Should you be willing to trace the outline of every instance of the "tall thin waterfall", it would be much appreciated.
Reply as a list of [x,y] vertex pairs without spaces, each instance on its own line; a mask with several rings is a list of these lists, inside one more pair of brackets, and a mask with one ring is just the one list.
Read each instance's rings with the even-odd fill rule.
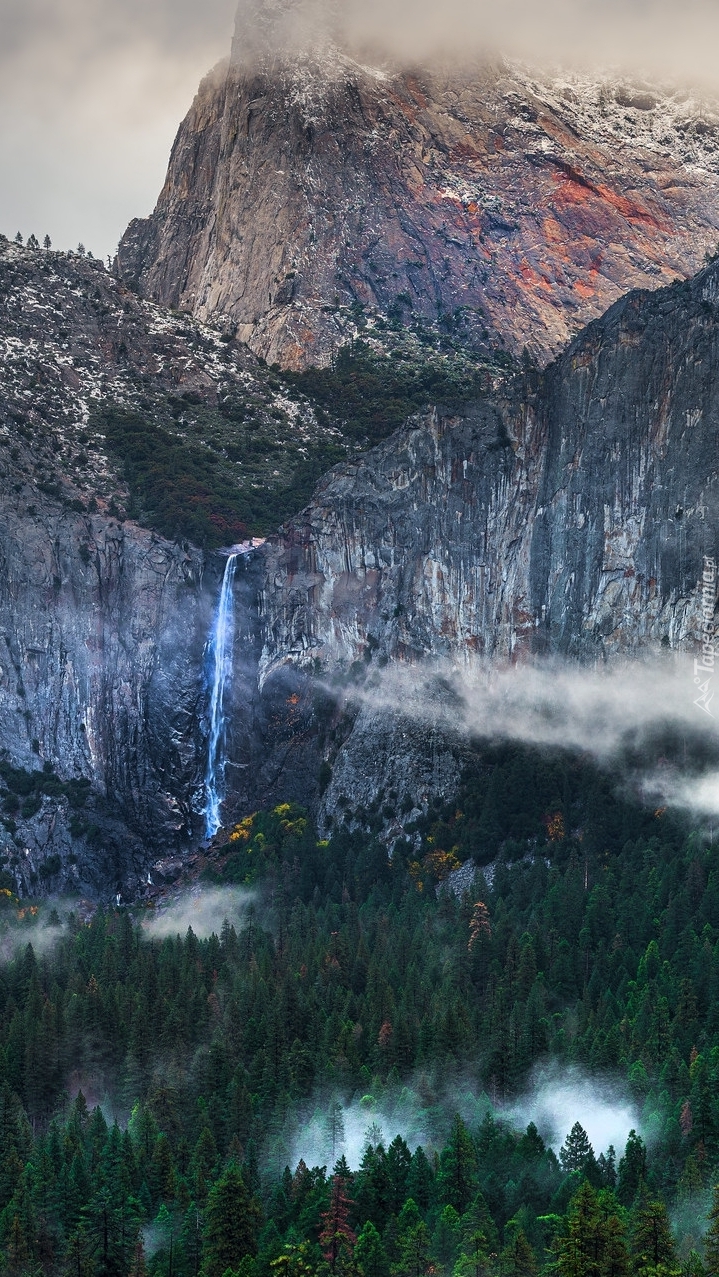
[[218,605],[207,649],[209,679],[211,688],[210,709],[210,723],[207,764],[205,779],[205,837],[212,838],[221,825],[220,811],[224,797],[225,762],[225,720],[224,705],[225,689],[231,678],[232,671],[234,632],[234,605],[233,584],[239,553],[232,553],[227,558]]

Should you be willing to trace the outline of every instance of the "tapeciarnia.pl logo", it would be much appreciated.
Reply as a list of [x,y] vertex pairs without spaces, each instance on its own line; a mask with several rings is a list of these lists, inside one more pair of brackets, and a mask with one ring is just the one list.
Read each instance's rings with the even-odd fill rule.
[[716,579],[717,571],[715,559],[705,555],[701,586],[701,660],[694,659],[694,682],[700,693],[693,702],[699,709],[713,717],[713,712],[710,707],[714,694],[711,684],[715,669],[715,634],[714,615],[716,599]]

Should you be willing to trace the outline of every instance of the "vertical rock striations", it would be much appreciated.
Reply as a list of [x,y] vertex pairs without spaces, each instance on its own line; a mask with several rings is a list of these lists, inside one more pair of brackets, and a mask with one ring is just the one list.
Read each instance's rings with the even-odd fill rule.
[[[592,661],[616,654],[696,643],[700,628],[702,558],[716,555],[719,517],[719,458],[715,444],[719,407],[719,264],[713,264],[691,282],[654,293],[631,293],[583,333],[544,374],[530,374],[507,399],[470,405],[461,412],[435,408],[354,465],[337,468],[319,487],[313,502],[268,551],[262,603],[265,639],[260,675],[266,689],[290,668],[322,669],[330,681],[360,663],[415,662],[432,655],[458,659],[477,654],[505,662],[536,654],[561,654]],[[416,751],[411,728],[364,708],[336,758],[325,805],[330,810],[340,791],[372,795],[392,768],[403,767],[396,733],[405,731],[407,759]]]
[[[363,458],[337,468],[321,482],[310,505],[269,542],[238,562],[235,589],[236,633],[228,703],[227,818],[281,797],[319,803],[320,764],[324,761],[321,819],[340,813],[342,795],[367,808],[385,787],[416,798],[453,791],[461,759],[458,743],[369,705],[357,712],[341,691],[390,662],[417,667],[428,656],[516,661],[532,654],[559,654],[592,661],[618,653],[687,646],[699,633],[703,555],[716,555],[719,392],[719,261],[690,281],[654,292],[632,292],[586,329],[545,372],[531,371],[476,404],[430,408]],[[58,272],[74,273],[73,263],[42,258],[35,293],[25,277],[22,308],[10,288],[5,297],[13,328],[5,333],[0,410],[0,796],[4,805],[0,849],[25,889],[135,890],[147,864],[200,832],[208,727],[205,649],[225,560],[163,538],[111,512],[113,471],[90,411],[100,374],[117,399],[141,407],[186,373],[203,405],[231,373],[210,333],[194,333],[137,300],[112,303],[112,285],[100,277],[92,315],[73,318],[72,355],[51,332]],[[119,324],[126,333],[122,360],[107,352],[105,334]],[[21,803],[8,779],[36,796]],[[96,476],[98,499],[89,497],[87,471]],[[7,249],[14,271],[28,255]],[[76,465],[82,440],[93,456]]]

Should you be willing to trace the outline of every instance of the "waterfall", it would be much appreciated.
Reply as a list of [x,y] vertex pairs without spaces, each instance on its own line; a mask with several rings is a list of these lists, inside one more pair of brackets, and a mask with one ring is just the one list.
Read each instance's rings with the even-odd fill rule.
[[205,778],[205,837],[212,838],[221,825],[220,809],[224,800],[225,756],[225,721],[224,704],[225,690],[232,674],[234,631],[234,604],[233,587],[236,565],[241,553],[237,552],[228,556],[224,572],[219,600],[207,648],[208,660],[208,678],[211,688],[209,712],[210,720],[207,763]]

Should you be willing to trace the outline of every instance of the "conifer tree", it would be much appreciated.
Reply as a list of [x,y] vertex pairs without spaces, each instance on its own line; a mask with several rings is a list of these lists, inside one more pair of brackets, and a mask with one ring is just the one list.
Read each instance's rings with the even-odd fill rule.
[[485,1233],[476,1228],[464,1234],[461,1253],[455,1265],[452,1277],[483,1277],[488,1268],[488,1258],[487,1239]]
[[422,1212],[429,1208],[432,1197],[434,1182],[433,1172],[423,1148],[420,1144],[412,1155],[406,1181],[406,1196],[412,1197]]
[[129,1277],[147,1277],[147,1272],[144,1249],[142,1241],[138,1240],[135,1247],[132,1261],[129,1272]]
[[94,1277],[95,1267],[90,1243],[85,1228],[81,1226],[72,1232],[68,1238],[63,1266],[64,1277]]
[[281,1254],[269,1261],[269,1268],[274,1277],[313,1277],[314,1269],[310,1259],[310,1247],[308,1241],[296,1244],[292,1243],[283,1247]]
[[708,1217],[709,1227],[704,1240],[704,1262],[708,1277],[719,1277],[719,1183],[712,1188],[712,1205]]
[[365,1150],[354,1184],[353,1191],[359,1218],[372,1221],[379,1230],[383,1231],[392,1212],[393,1188],[389,1173],[386,1154],[383,1146],[380,1142],[375,1148],[370,1143]]
[[443,1209],[438,1218],[432,1237],[432,1255],[442,1269],[452,1268],[455,1263],[460,1242],[461,1231],[460,1216],[453,1206],[447,1205]]
[[523,1229],[518,1228],[509,1244],[503,1251],[501,1255],[501,1272],[508,1277],[536,1277],[538,1270],[536,1258]]
[[181,1239],[181,1244],[186,1263],[188,1277],[198,1277],[202,1258],[202,1241],[204,1226],[204,1220],[202,1214],[194,1202],[190,1202],[182,1220]]
[[[627,1239],[627,1231],[623,1216],[618,1212],[605,1213],[602,1227],[603,1245],[602,1266],[604,1277],[629,1277],[631,1270],[631,1264]],[[604,1195],[600,1194],[600,1202]]]
[[342,1105],[336,1100],[330,1103],[326,1116],[325,1127],[325,1135],[330,1163],[333,1165],[342,1152],[345,1140],[345,1131]]
[[423,1277],[430,1269],[430,1233],[424,1221],[420,1220],[402,1234],[399,1244],[399,1258],[397,1263],[392,1266],[393,1277]]
[[586,1180],[572,1199],[567,1216],[565,1232],[557,1237],[555,1244],[557,1255],[557,1270],[561,1277],[627,1277],[630,1265],[624,1225],[615,1196],[608,1190],[598,1193]]
[[662,1201],[649,1195],[645,1187],[641,1192],[634,1208],[632,1222],[632,1252],[634,1269],[639,1277],[656,1277],[659,1273],[663,1277],[674,1272],[678,1274],[680,1270],[666,1206]]
[[462,1215],[477,1191],[477,1154],[473,1140],[462,1118],[456,1113],[453,1122],[448,1143],[441,1156],[440,1161],[439,1189],[444,1202],[453,1206]]
[[352,1203],[345,1191],[346,1181],[341,1175],[334,1175],[331,1184],[330,1200],[327,1210],[322,1213],[321,1218],[322,1227],[319,1237],[325,1259],[332,1273],[336,1272],[341,1261],[351,1254],[357,1239],[349,1224],[349,1216]]
[[31,1260],[29,1240],[26,1228],[19,1214],[16,1210],[12,1215],[10,1222],[5,1249],[5,1272],[8,1277],[27,1277],[28,1273],[34,1269]]
[[561,1277],[601,1277],[601,1266],[598,1259],[598,1242],[600,1222],[597,1194],[590,1184],[585,1182],[572,1199],[567,1216],[566,1233],[557,1238],[557,1271]]
[[261,1214],[259,1204],[250,1195],[246,1187],[240,1169],[232,1163],[213,1187],[208,1196],[203,1237],[204,1241],[204,1256],[201,1269],[202,1277],[222,1277],[227,1268],[235,1269],[245,1256],[255,1254],[257,1247],[257,1231]]
[[355,1260],[363,1277],[389,1277],[389,1264],[386,1252],[379,1233],[373,1223],[369,1219],[364,1225],[358,1235],[354,1253]]
[[589,1161],[594,1158],[594,1152],[586,1132],[577,1120],[572,1128],[560,1150],[559,1156],[561,1165],[565,1172],[578,1171],[584,1171]]
[[190,1167],[190,1186],[194,1199],[203,1207],[207,1199],[209,1186],[216,1171],[218,1159],[218,1152],[216,1143],[212,1132],[205,1126],[198,1137],[192,1156]]
[[617,1195],[618,1199],[622,1205],[631,1206],[635,1198],[646,1178],[647,1163],[646,1149],[640,1136],[632,1129],[629,1134],[623,1156],[620,1160],[618,1172]]

